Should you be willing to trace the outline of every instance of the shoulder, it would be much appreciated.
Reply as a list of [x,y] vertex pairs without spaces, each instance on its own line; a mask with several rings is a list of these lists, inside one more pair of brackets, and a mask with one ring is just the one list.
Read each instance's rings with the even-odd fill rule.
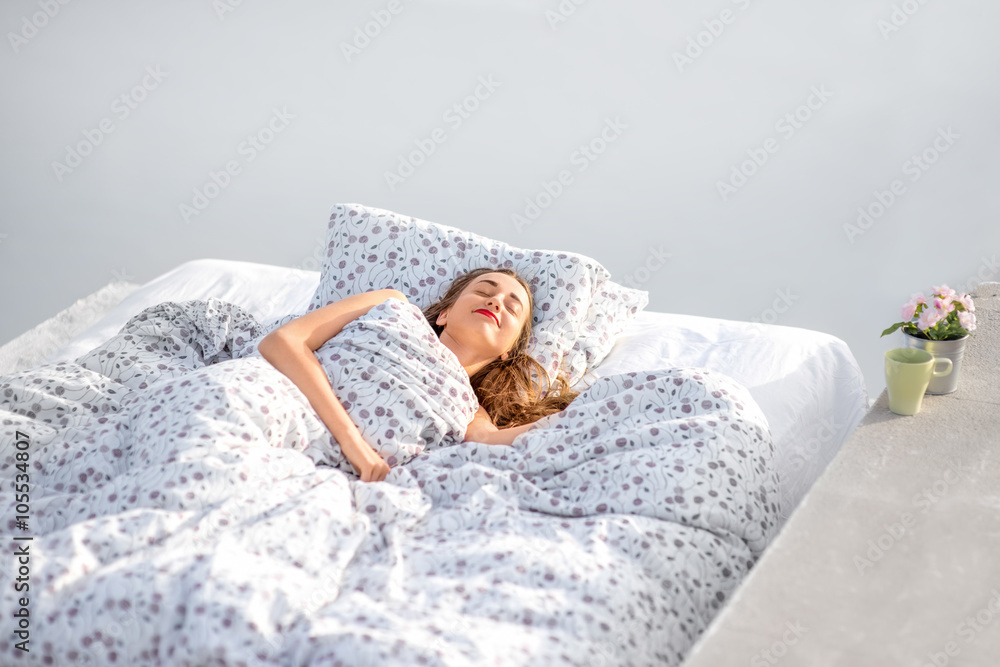
[[383,289],[374,291],[386,298],[390,298],[400,300],[406,303],[409,303],[408,299],[403,293],[398,290],[389,288],[390,289]]
[[354,301],[365,304],[369,307],[376,306],[388,301],[395,303],[401,301],[404,303],[409,303],[408,298],[399,290],[392,288],[386,288],[384,289],[376,289],[358,293],[341,300],[345,302]]
[[420,306],[412,302],[400,291],[393,289],[386,289],[369,292],[375,304],[366,315],[359,319],[371,321],[381,321],[383,326],[395,324],[409,327],[415,323],[426,323],[426,319]]
[[343,301],[356,300],[355,304],[358,309],[355,313],[356,320],[377,320],[387,318],[392,319],[402,313],[407,313],[412,310],[420,311],[418,307],[409,301],[403,293],[395,289],[379,289],[357,294]]

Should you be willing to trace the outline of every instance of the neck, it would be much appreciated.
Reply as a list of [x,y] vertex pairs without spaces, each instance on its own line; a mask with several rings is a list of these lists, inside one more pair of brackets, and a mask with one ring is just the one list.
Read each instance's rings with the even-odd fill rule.
[[459,361],[470,377],[480,370],[484,366],[494,359],[491,357],[482,357],[456,340],[445,330],[441,334],[439,338],[442,343],[455,354]]

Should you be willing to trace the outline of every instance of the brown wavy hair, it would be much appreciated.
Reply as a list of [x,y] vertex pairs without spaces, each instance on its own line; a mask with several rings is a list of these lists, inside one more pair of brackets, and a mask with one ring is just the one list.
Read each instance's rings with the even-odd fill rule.
[[471,384],[479,401],[498,428],[506,428],[534,422],[543,417],[566,408],[581,393],[572,389],[561,371],[551,383],[546,370],[526,352],[532,331],[533,295],[528,283],[512,269],[485,267],[472,270],[456,278],[440,300],[422,311],[435,333],[440,337],[444,327],[435,323],[439,313],[453,305],[462,292],[475,278],[488,273],[501,273],[515,278],[524,288],[528,295],[527,318],[519,336],[509,350],[507,361],[498,358],[488,363],[470,377]]

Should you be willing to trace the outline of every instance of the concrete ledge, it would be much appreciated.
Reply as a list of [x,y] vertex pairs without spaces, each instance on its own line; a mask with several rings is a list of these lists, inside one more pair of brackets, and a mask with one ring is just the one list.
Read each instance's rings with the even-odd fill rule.
[[953,665],[995,667],[1000,663],[1000,283],[984,283],[974,294],[978,327],[967,345],[957,392],[941,396],[925,396],[920,414],[905,418],[889,412],[884,391],[764,555],[689,654],[684,667],[795,665],[911,665],[915,667]]

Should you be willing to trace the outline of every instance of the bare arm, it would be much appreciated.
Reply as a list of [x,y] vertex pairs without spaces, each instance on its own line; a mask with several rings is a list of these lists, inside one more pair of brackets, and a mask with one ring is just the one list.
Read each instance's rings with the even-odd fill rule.
[[407,302],[406,296],[396,290],[384,289],[350,296],[306,314],[272,331],[257,345],[261,356],[289,378],[309,400],[310,404],[341,446],[343,453],[357,470],[363,481],[382,481],[388,473],[389,467],[364,439],[335,394],[325,372],[315,354],[316,350],[342,330],[345,325],[365,314],[373,307],[393,297]]
[[465,440],[486,444],[505,445],[511,445],[514,439],[521,434],[531,429],[536,424],[530,423],[498,430],[486,410],[481,405],[467,428]]

